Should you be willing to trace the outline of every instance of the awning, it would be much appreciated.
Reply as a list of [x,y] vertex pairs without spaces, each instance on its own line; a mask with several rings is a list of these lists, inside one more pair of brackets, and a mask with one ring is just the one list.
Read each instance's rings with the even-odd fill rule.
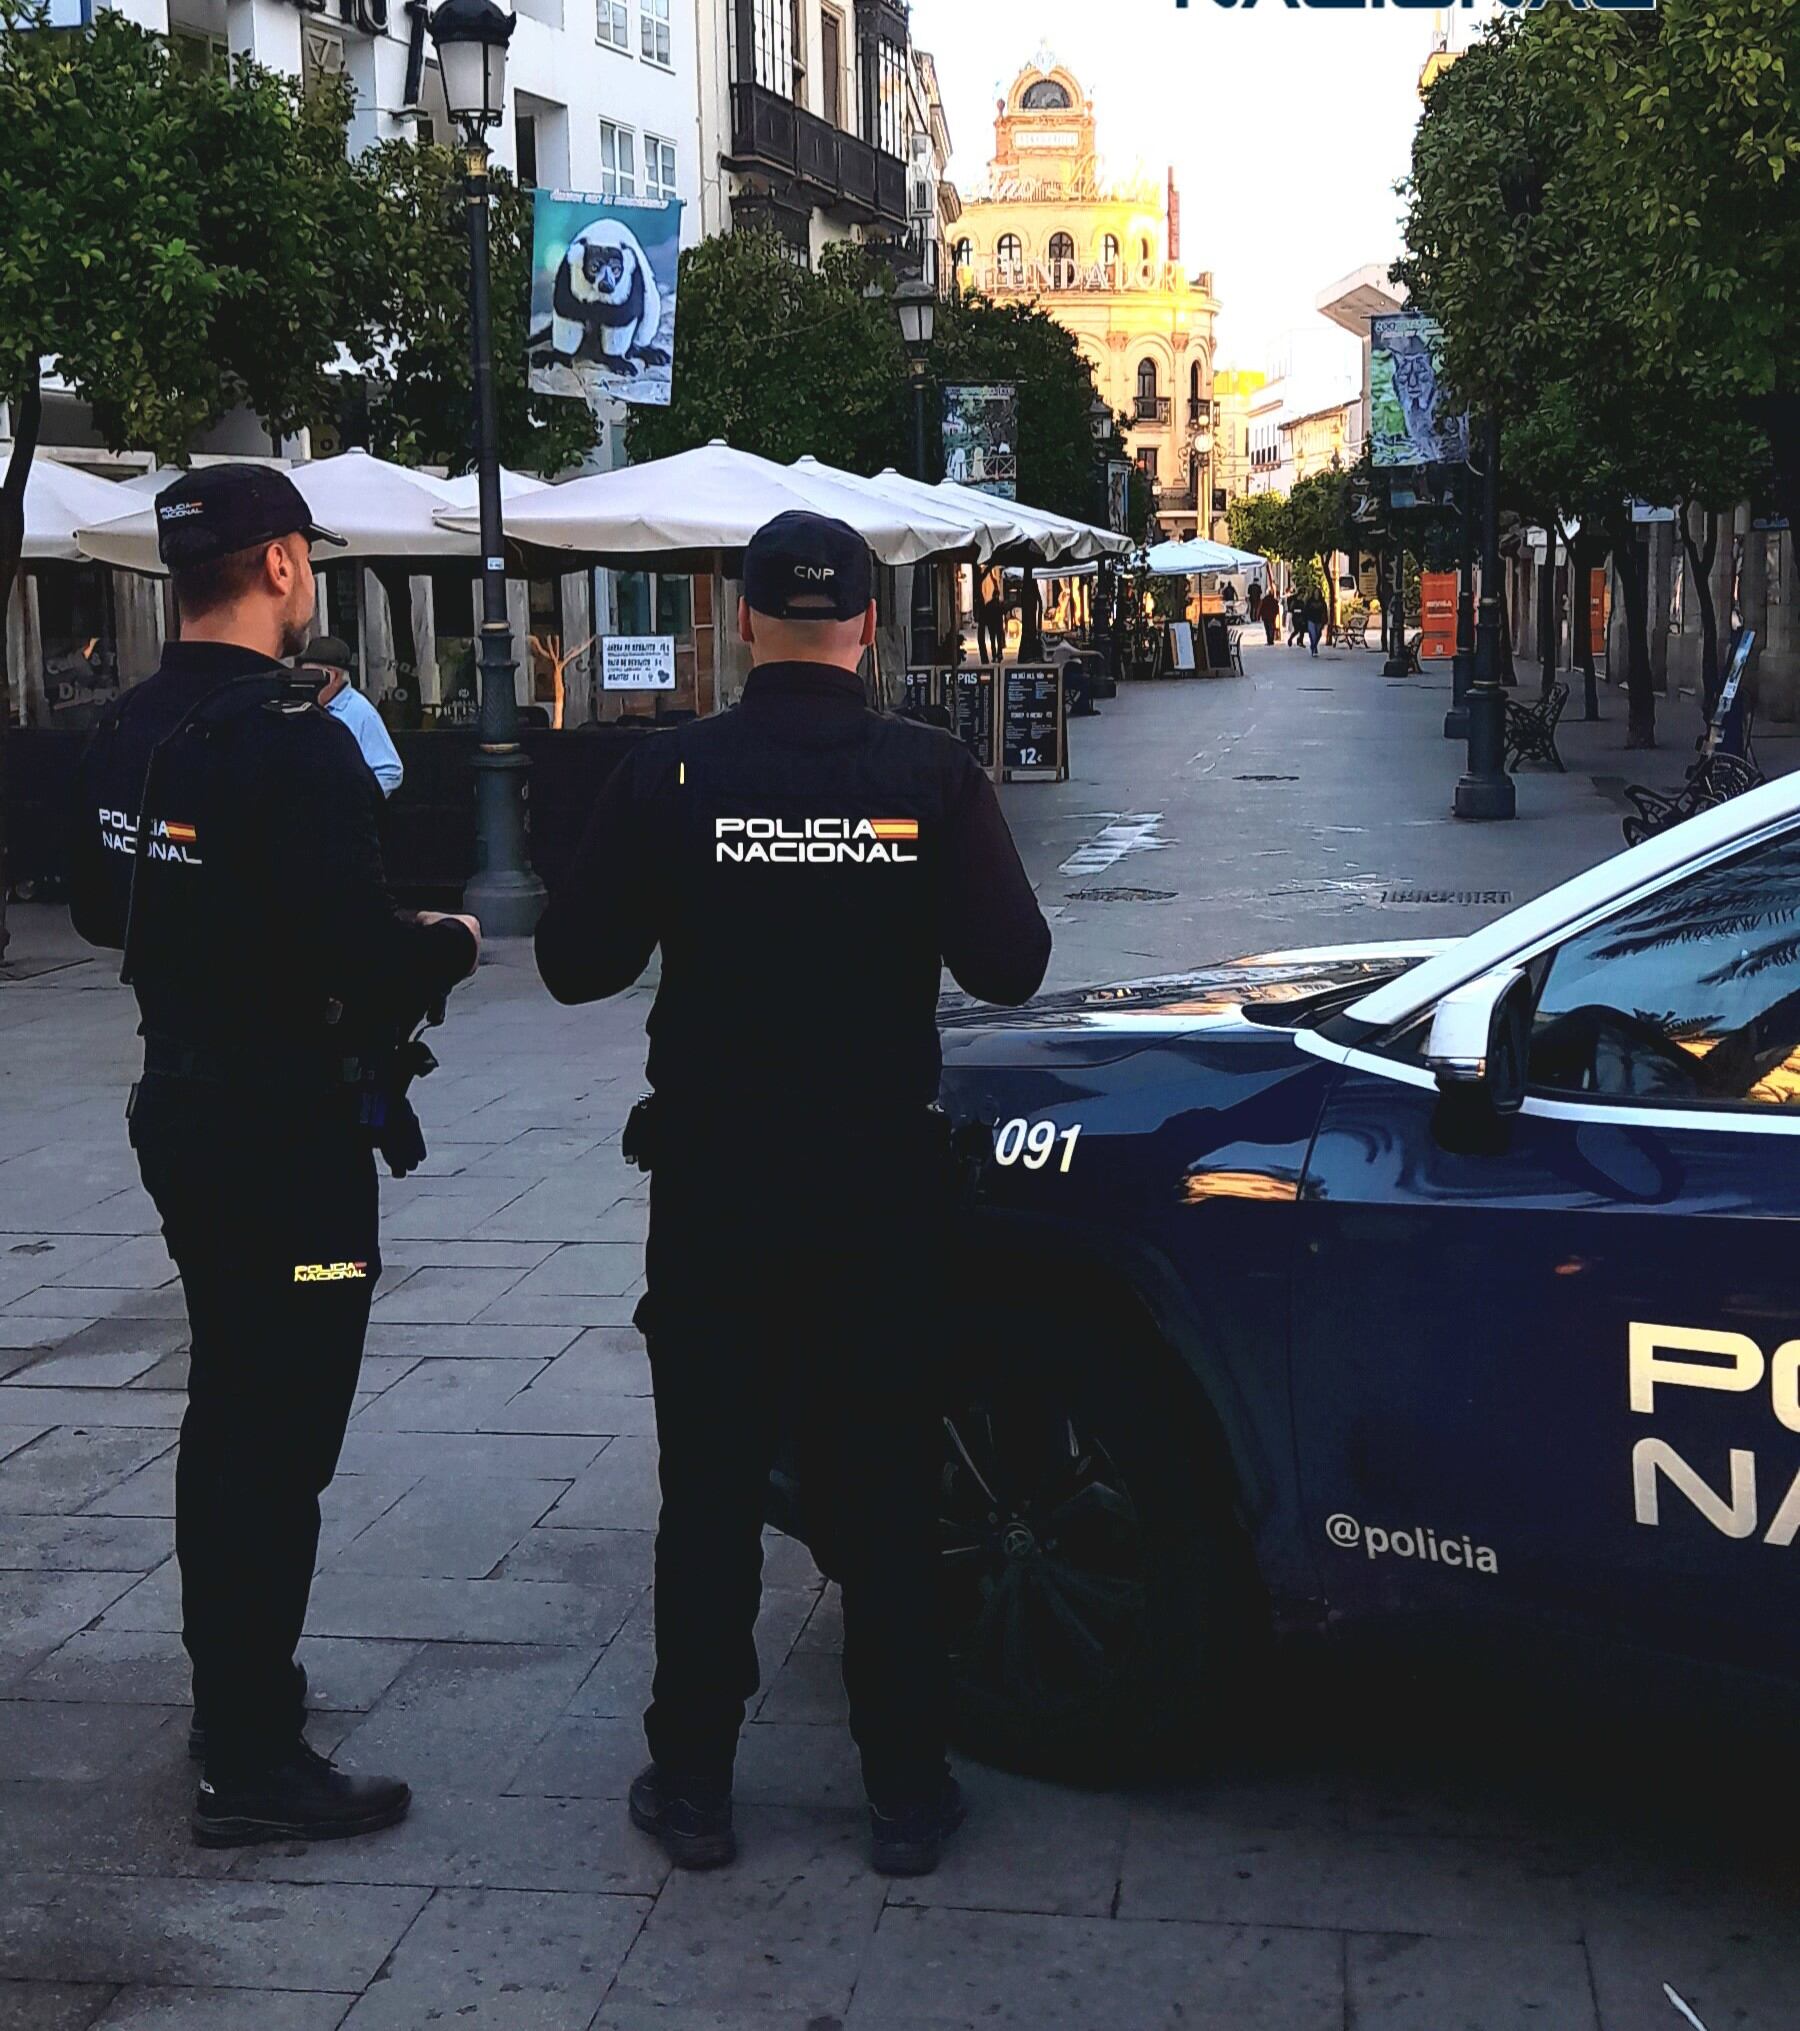
[[889,467],[873,483],[891,492],[895,498],[930,505],[952,504],[956,509],[985,518],[1005,537],[982,552],[983,563],[998,557],[1005,561],[1051,564],[1095,560],[1104,555],[1125,556],[1132,547],[1128,538],[1090,524],[952,482],[931,485],[907,478]]

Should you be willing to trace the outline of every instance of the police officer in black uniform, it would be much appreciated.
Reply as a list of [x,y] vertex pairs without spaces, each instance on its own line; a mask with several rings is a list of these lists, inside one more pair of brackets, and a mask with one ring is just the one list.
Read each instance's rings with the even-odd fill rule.
[[941,1117],[932,1112],[942,1067],[935,1015],[943,966],[978,998],[1017,1005],[1042,983],[1051,941],[987,777],[946,733],[869,711],[857,669],[876,627],[867,546],[845,523],[793,513],[765,526],[746,551],[739,625],[755,665],[738,708],[645,740],[607,782],[576,863],[537,931],[538,967],[558,1000],[581,1003],[629,988],[660,945],[663,977],[649,1022],[652,1099],[632,1122],[653,1170],[644,1325],[656,1397],[662,1500],[656,1555],[656,1674],[646,1730],[653,1763],[631,1788],[631,1816],[686,1867],[712,1866],[734,1855],[730,1794],[738,1730],[759,1678],[754,1642],[770,1469],[791,1439],[812,1540],[843,1588],[846,1686],[870,1804],[876,1865],[891,1873],[926,1873],[964,1813],[946,1758],[934,1543],[939,1427],[931,1366],[941,1347],[949,1164]]
[[316,602],[309,544],[325,539],[292,481],[273,469],[227,464],[188,473],[156,497],[160,553],[170,570],[181,629],[156,674],[128,693],[97,731],[81,764],[72,848],[74,924],[89,942],[122,949],[140,1009],[145,1065],[129,1106],[130,1135],[185,1291],[191,1334],[188,1398],[177,1465],[176,1544],[204,1770],[191,1825],[201,1845],[355,1835],[397,1822],[411,1798],[403,1782],[342,1774],[303,1741],[305,1677],[296,1660],[317,1549],[320,1495],[332,1478],[352,1404],[379,1261],[375,1148],[399,1172],[424,1155],[405,1092],[410,1028],[477,964],[480,928],[472,919],[398,913],[386,888],[377,834],[381,794],[352,736],[280,662],[307,642]]

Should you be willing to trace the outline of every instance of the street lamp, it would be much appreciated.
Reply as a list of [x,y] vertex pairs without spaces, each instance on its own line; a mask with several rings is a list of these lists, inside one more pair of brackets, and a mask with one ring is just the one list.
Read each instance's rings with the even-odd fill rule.
[[1509,819],[1516,815],[1516,788],[1505,767],[1505,697],[1500,685],[1501,573],[1499,522],[1500,427],[1498,417],[1490,413],[1484,421],[1482,437],[1483,523],[1479,621],[1476,634],[1475,678],[1467,696],[1468,770],[1455,788],[1455,815],[1472,819]]
[[[930,480],[927,451],[927,366],[935,332],[937,301],[935,289],[922,280],[908,280],[895,288],[894,303],[908,364],[912,403],[912,477],[924,483]],[[915,565],[913,573],[912,627],[914,663],[923,665],[935,662],[937,654],[935,572],[932,566]]]
[[493,0],[441,0],[430,19],[448,110],[461,132],[465,152],[464,195],[470,247],[471,353],[475,419],[482,591],[479,670],[478,748],[475,758],[477,870],[464,891],[465,905],[493,936],[529,936],[545,904],[545,890],[528,863],[524,821],[524,780],[529,764],[520,746],[512,638],[507,613],[491,327],[488,202],[488,131],[502,123],[507,111],[506,60],[516,17]]

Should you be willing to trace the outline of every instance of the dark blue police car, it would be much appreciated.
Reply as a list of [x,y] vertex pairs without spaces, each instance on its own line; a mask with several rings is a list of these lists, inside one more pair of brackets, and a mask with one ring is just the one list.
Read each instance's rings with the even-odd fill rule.
[[1258,1633],[1396,1617],[1538,1615],[1708,1659],[1794,1672],[1800,1589],[1800,1143],[1800,782],[1790,779],[1703,814],[1456,942],[1269,954],[1180,976],[1047,997],[1012,1015],[959,1006],[947,1014],[944,1106],[992,1141],[976,1201],[962,1216],[972,1322],[952,1364],[941,1516],[956,1684],[963,1729],[1014,1755],[1074,1751],[1158,1713],[1187,1712]]

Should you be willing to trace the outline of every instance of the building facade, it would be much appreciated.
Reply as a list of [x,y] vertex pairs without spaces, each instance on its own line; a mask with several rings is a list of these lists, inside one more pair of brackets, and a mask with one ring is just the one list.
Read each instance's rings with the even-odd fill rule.
[[833,241],[861,238],[904,248],[911,238],[914,207],[908,172],[920,119],[908,9],[896,0],[701,0],[698,111],[701,158],[701,225],[706,235],[756,225],[775,233],[801,263],[812,264]]
[[1155,519],[1163,535],[1184,538],[1209,525],[1212,508],[1215,417],[1213,364],[1217,305],[1209,272],[1190,275],[1181,258],[1179,199],[1172,180],[1106,174],[1097,153],[1097,110],[1076,76],[1045,53],[1021,70],[997,110],[994,152],[984,184],[966,195],[954,242],[954,272],[959,285],[1002,300],[1034,300],[1072,334],[1110,407],[1127,418],[1130,451],[1155,489]]

